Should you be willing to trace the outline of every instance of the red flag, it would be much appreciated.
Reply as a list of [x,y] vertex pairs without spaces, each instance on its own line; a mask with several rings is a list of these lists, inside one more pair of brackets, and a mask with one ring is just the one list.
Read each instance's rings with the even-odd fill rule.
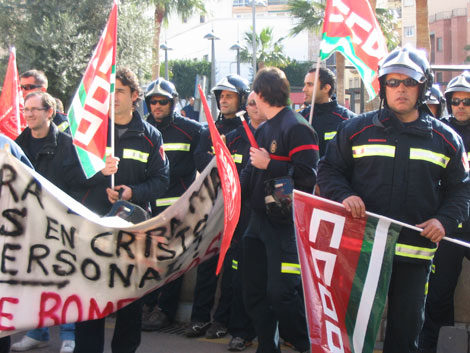
[[378,63],[387,53],[386,41],[368,0],[327,0],[323,27],[323,31],[320,54],[321,61],[327,58],[335,51],[340,51],[357,69],[364,83],[370,99],[374,98],[378,92],[379,86],[377,74]]
[[[104,167],[104,161],[107,142],[108,118],[110,111],[110,101],[114,93],[117,37],[117,1],[115,0],[106,26],[90,61],[67,114],[70,124],[71,133],[81,165],[87,177],[91,177]],[[111,110],[115,105],[111,104]]]
[[241,189],[237,170],[231,154],[222,139],[215,125],[206,99],[200,85],[198,85],[199,92],[204,109],[210,131],[212,141],[216,156],[218,172],[221,180],[224,202],[224,230],[216,273],[219,274],[227,251],[230,246],[232,237],[240,216],[241,200]]
[[23,106],[23,99],[21,89],[20,91],[19,78],[16,62],[16,51],[14,47],[10,49],[10,55],[2,91],[0,98],[0,131],[12,139],[16,139],[26,126],[26,122],[23,116],[22,110]]
[[302,278],[311,346],[311,351],[321,353],[341,352],[348,353],[372,353],[384,308],[391,274],[396,241],[402,224],[382,216],[367,213],[367,217],[358,219],[352,218],[351,213],[346,211],[344,205],[294,190],[294,216]]

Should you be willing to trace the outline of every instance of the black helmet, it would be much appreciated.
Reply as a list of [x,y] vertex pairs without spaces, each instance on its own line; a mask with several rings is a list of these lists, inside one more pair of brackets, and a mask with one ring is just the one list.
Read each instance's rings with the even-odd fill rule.
[[211,89],[215,96],[218,108],[220,109],[220,105],[219,103],[221,92],[225,90],[237,93],[239,98],[239,102],[238,111],[245,110],[247,98],[250,92],[249,82],[245,79],[240,76],[235,74],[232,74],[227,76],[217,83],[217,85]]
[[427,99],[425,103],[428,105],[439,105],[436,118],[438,118],[439,119],[442,115],[445,106],[446,100],[443,95],[438,84],[433,84],[430,89],[430,90],[427,95]]
[[150,106],[149,102],[149,98],[156,95],[166,97],[173,100],[172,107],[172,111],[175,104],[174,100],[178,97],[178,93],[173,83],[162,78],[158,78],[149,84],[146,89],[145,94],[145,101],[147,105],[148,110],[150,111]]
[[452,112],[451,107],[451,101],[453,92],[470,92],[470,74],[468,71],[464,71],[463,73],[455,77],[450,81],[444,94],[446,99],[448,112],[450,113]]
[[392,73],[404,74],[412,78],[420,83],[420,92],[418,98],[418,104],[424,104],[426,94],[430,88],[434,79],[428,60],[427,60],[424,52],[406,45],[403,49],[399,47],[390,53],[379,63],[378,74],[380,85],[380,98],[385,100],[385,88],[384,83],[386,75]]

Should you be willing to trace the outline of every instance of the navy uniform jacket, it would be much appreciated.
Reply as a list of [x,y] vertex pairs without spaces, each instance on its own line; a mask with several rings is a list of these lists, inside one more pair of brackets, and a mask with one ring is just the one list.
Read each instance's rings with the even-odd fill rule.
[[264,181],[271,179],[288,175],[289,166],[294,168],[293,176],[295,188],[305,192],[312,193],[316,180],[316,169],[318,161],[318,140],[315,132],[300,115],[285,106],[277,115],[263,123],[256,131],[255,137],[260,148],[265,148],[270,154],[271,159],[266,170],[259,169],[248,163],[241,173],[240,180],[243,194],[249,197],[251,207],[256,211],[264,213],[265,209]]
[[[251,146],[247,135],[244,127],[241,125],[226,135],[226,145],[231,154],[237,168],[239,174],[248,162],[250,158],[249,152]],[[249,122],[248,124],[254,136],[255,130]]]
[[[344,107],[338,104],[334,97],[331,102],[320,104],[315,104],[312,120],[312,125],[318,136],[320,158],[326,153],[326,146],[329,141],[331,141],[336,134],[338,126],[341,122],[357,116],[356,114]],[[308,122],[309,120],[311,106],[309,106],[300,111],[300,113]]]
[[156,199],[152,205],[155,215],[161,212],[167,207],[173,204],[187,189],[192,183],[196,176],[196,168],[194,160],[194,152],[199,143],[202,125],[195,121],[184,117],[174,112],[171,116],[165,117],[161,123],[157,123],[151,114],[148,115],[147,122],[158,129],[162,135],[164,149],[170,164],[170,180],[169,189],[160,198]]
[[[195,154],[195,160],[197,169],[200,173],[208,165],[214,156],[212,148],[212,141],[210,136],[210,132],[208,127],[206,127],[201,134],[200,142],[196,149]],[[215,124],[218,130],[221,135],[227,135],[231,131],[242,125],[241,121],[239,117],[235,117],[230,119],[225,119],[221,114]]]
[[79,199],[83,186],[87,181],[79,163],[71,138],[67,133],[60,132],[55,124],[51,122],[48,134],[45,138],[45,142],[41,149],[37,154],[35,159],[30,152],[30,144],[32,140],[31,130],[27,127],[17,138],[16,141],[33,165],[36,171],[62,190],[74,198]]
[[59,130],[59,131],[64,132],[70,135],[71,133],[69,127],[69,122],[67,117],[65,114],[58,112],[57,111],[53,119],[54,125],[55,123]]
[[[134,111],[132,120],[127,126],[127,131],[120,137],[116,130],[115,137],[115,156],[120,158],[117,172],[115,176],[115,185],[126,185],[132,189],[132,197],[129,201],[138,205],[148,211],[150,203],[165,193],[169,184],[169,163],[163,149],[162,137],[159,131],[141,118],[139,114]],[[96,185],[90,188],[82,200],[83,204],[97,213],[102,215],[107,213],[111,208],[112,204],[108,200],[106,190],[111,184],[111,178],[99,172],[92,178]],[[111,140],[109,127],[108,132],[108,147]]]
[[[425,112],[420,112],[419,118],[414,122],[403,124],[388,108],[363,114],[340,125],[337,135],[329,145],[325,156],[319,164],[318,182],[322,196],[340,202],[352,195],[357,195],[365,202],[366,210],[413,225],[421,223],[432,218],[437,218],[443,225],[447,235],[452,234],[457,228],[458,224],[467,218],[470,198],[470,184],[467,159],[463,156],[465,152],[461,138],[451,129]],[[395,254],[400,260],[411,261],[431,260],[434,254],[436,245],[415,231],[403,227],[397,243]]]
[[[453,116],[449,116],[441,119],[441,121],[453,128],[459,135],[462,139],[464,144],[465,149],[467,152],[467,156],[470,157],[470,122],[462,123],[458,122]],[[459,238],[465,238],[465,240],[470,241],[470,220],[468,219],[460,225],[458,229],[454,234]]]

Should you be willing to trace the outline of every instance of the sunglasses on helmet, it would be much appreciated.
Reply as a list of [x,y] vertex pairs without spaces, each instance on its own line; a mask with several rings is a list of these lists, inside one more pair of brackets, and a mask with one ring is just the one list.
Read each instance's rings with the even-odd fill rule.
[[470,98],[466,98],[462,99],[458,98],[452,98],[451,101],[451,105],[455,106],[459,106],[461,102],[465,106],[470,106]]
[[402,82],[406,87],[414,87],[418,85],[420,83],[419,82],[411,78],[408,78],[403,80],[395,79],[389,79],[385,81],[385,85],[389,87],[395,88],[399,86]]
[[161,106],[165,106],[169,104],[171,100],[169,99],[160,99],[162,100],[153,99],[152,101],[151,99],[149,103],[152,105],[160,104]]

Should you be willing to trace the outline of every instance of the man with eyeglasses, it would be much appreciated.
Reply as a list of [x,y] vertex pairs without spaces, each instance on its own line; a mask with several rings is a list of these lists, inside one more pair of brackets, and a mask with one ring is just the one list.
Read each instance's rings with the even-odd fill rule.
[[[20,74],[20,86],[24,99],[30,92],[47,92],[48,84],[48,80],[46,76],[43,71],[33,69]],[[56,110],[56,111],[53,117],[53,121],[56,125],[60,131],[70,134],[69,123],[66,115]]]
[[[79,163],[70,135],[60,131],[52,121],[55,111],[55,99],[46,92],[36,91],[26,95],[24,106],[24,115],[27,125],[24,131],[17,137],[16,141],[33,165],[35,170],[69,195],[80,201],[84,186],[87,181]],[[22,339],[12,345],[11,351],[26,351],[46,346],[49,341],[49,330],[47,327],[28,331]],[[62,340],[61,353],[69,353],[73,352],[75,344],[74,324],[62,324],[60,328],[60,335]]]
[[[176,202],[192,183],[195,179],[197,172],[194,159],[194,152],[199,142],[202,126],[196,121],[183,117],[175,111],[178,98],[178,93],[173,83],[162,78],[158,78],[157,80],[149,84],[145,93],[145,100],[149,113],[146,118],[147,122],[154,126],[161,132],[164,142],[163,146],[170,163],[170,185],[168,190],[159,198],[152,203],[153,216],[157,215]],[[155,331],[170,325],[174,321],[177,311],[181,288],[183,281],[183,275],[163,287],[147,295],[143,311],[142,329],[146,331]]]
[[460,223],[467,219],[470,196],[470,181],[468,175],[468,163],[462,139],[449,127],[431,116],[425,104],[426,94],[434,81],[425,53],[410,47],[396,48],[379,65],[378,71],[382,109],[363,114],[340,125],[336,136],[329,145],[324,158],[320,162],[317,180],[322,196],[342,203],[354,218],[364,218],[366,210],[422,228],[422,233],[403,227],[397,240],[388,295],[387,325],[383,353],[399,353],[416,352],[418,348],[418,339],[423,323],[426,294],[425,289],[437,243],[446,235],[452,235]]
[[[462,262],[464,257],[470,258],[470,251],[466,248],[443,240],[439,246],[433,261],[429,284],[429,290],[425,310],[425,320],[420,337],[420,353],[435,353],[441,326],[454,326],[454,293],[462,267]],[[448,110],[451,114],[441,120],[454,129],[463,140],[466,151],[470,151],[470,72],[463,72],[449,82],[445,94]],[[453,234],[456,238],[470,242],[470,220],[465,220]]]
[[314,83],[316,71],[316,67],[311,67],[305,77],[303,91],[305,95],[305,101],[308,106],[299,112],[309,122],[312,100],[314,103],[314,110],[312,120],[312,125],[318,136],[319,142],[319,152],[321,158],[325,153],[327,143],[332,140],[336,133],[338,125],[343,121],[347,120],[356,116],[356,114],[339,104],[334,95],[336,78],[333,72],[329,68],[320,67],[318,73],[319,77],[316,92],[313,92],[314,88]]

